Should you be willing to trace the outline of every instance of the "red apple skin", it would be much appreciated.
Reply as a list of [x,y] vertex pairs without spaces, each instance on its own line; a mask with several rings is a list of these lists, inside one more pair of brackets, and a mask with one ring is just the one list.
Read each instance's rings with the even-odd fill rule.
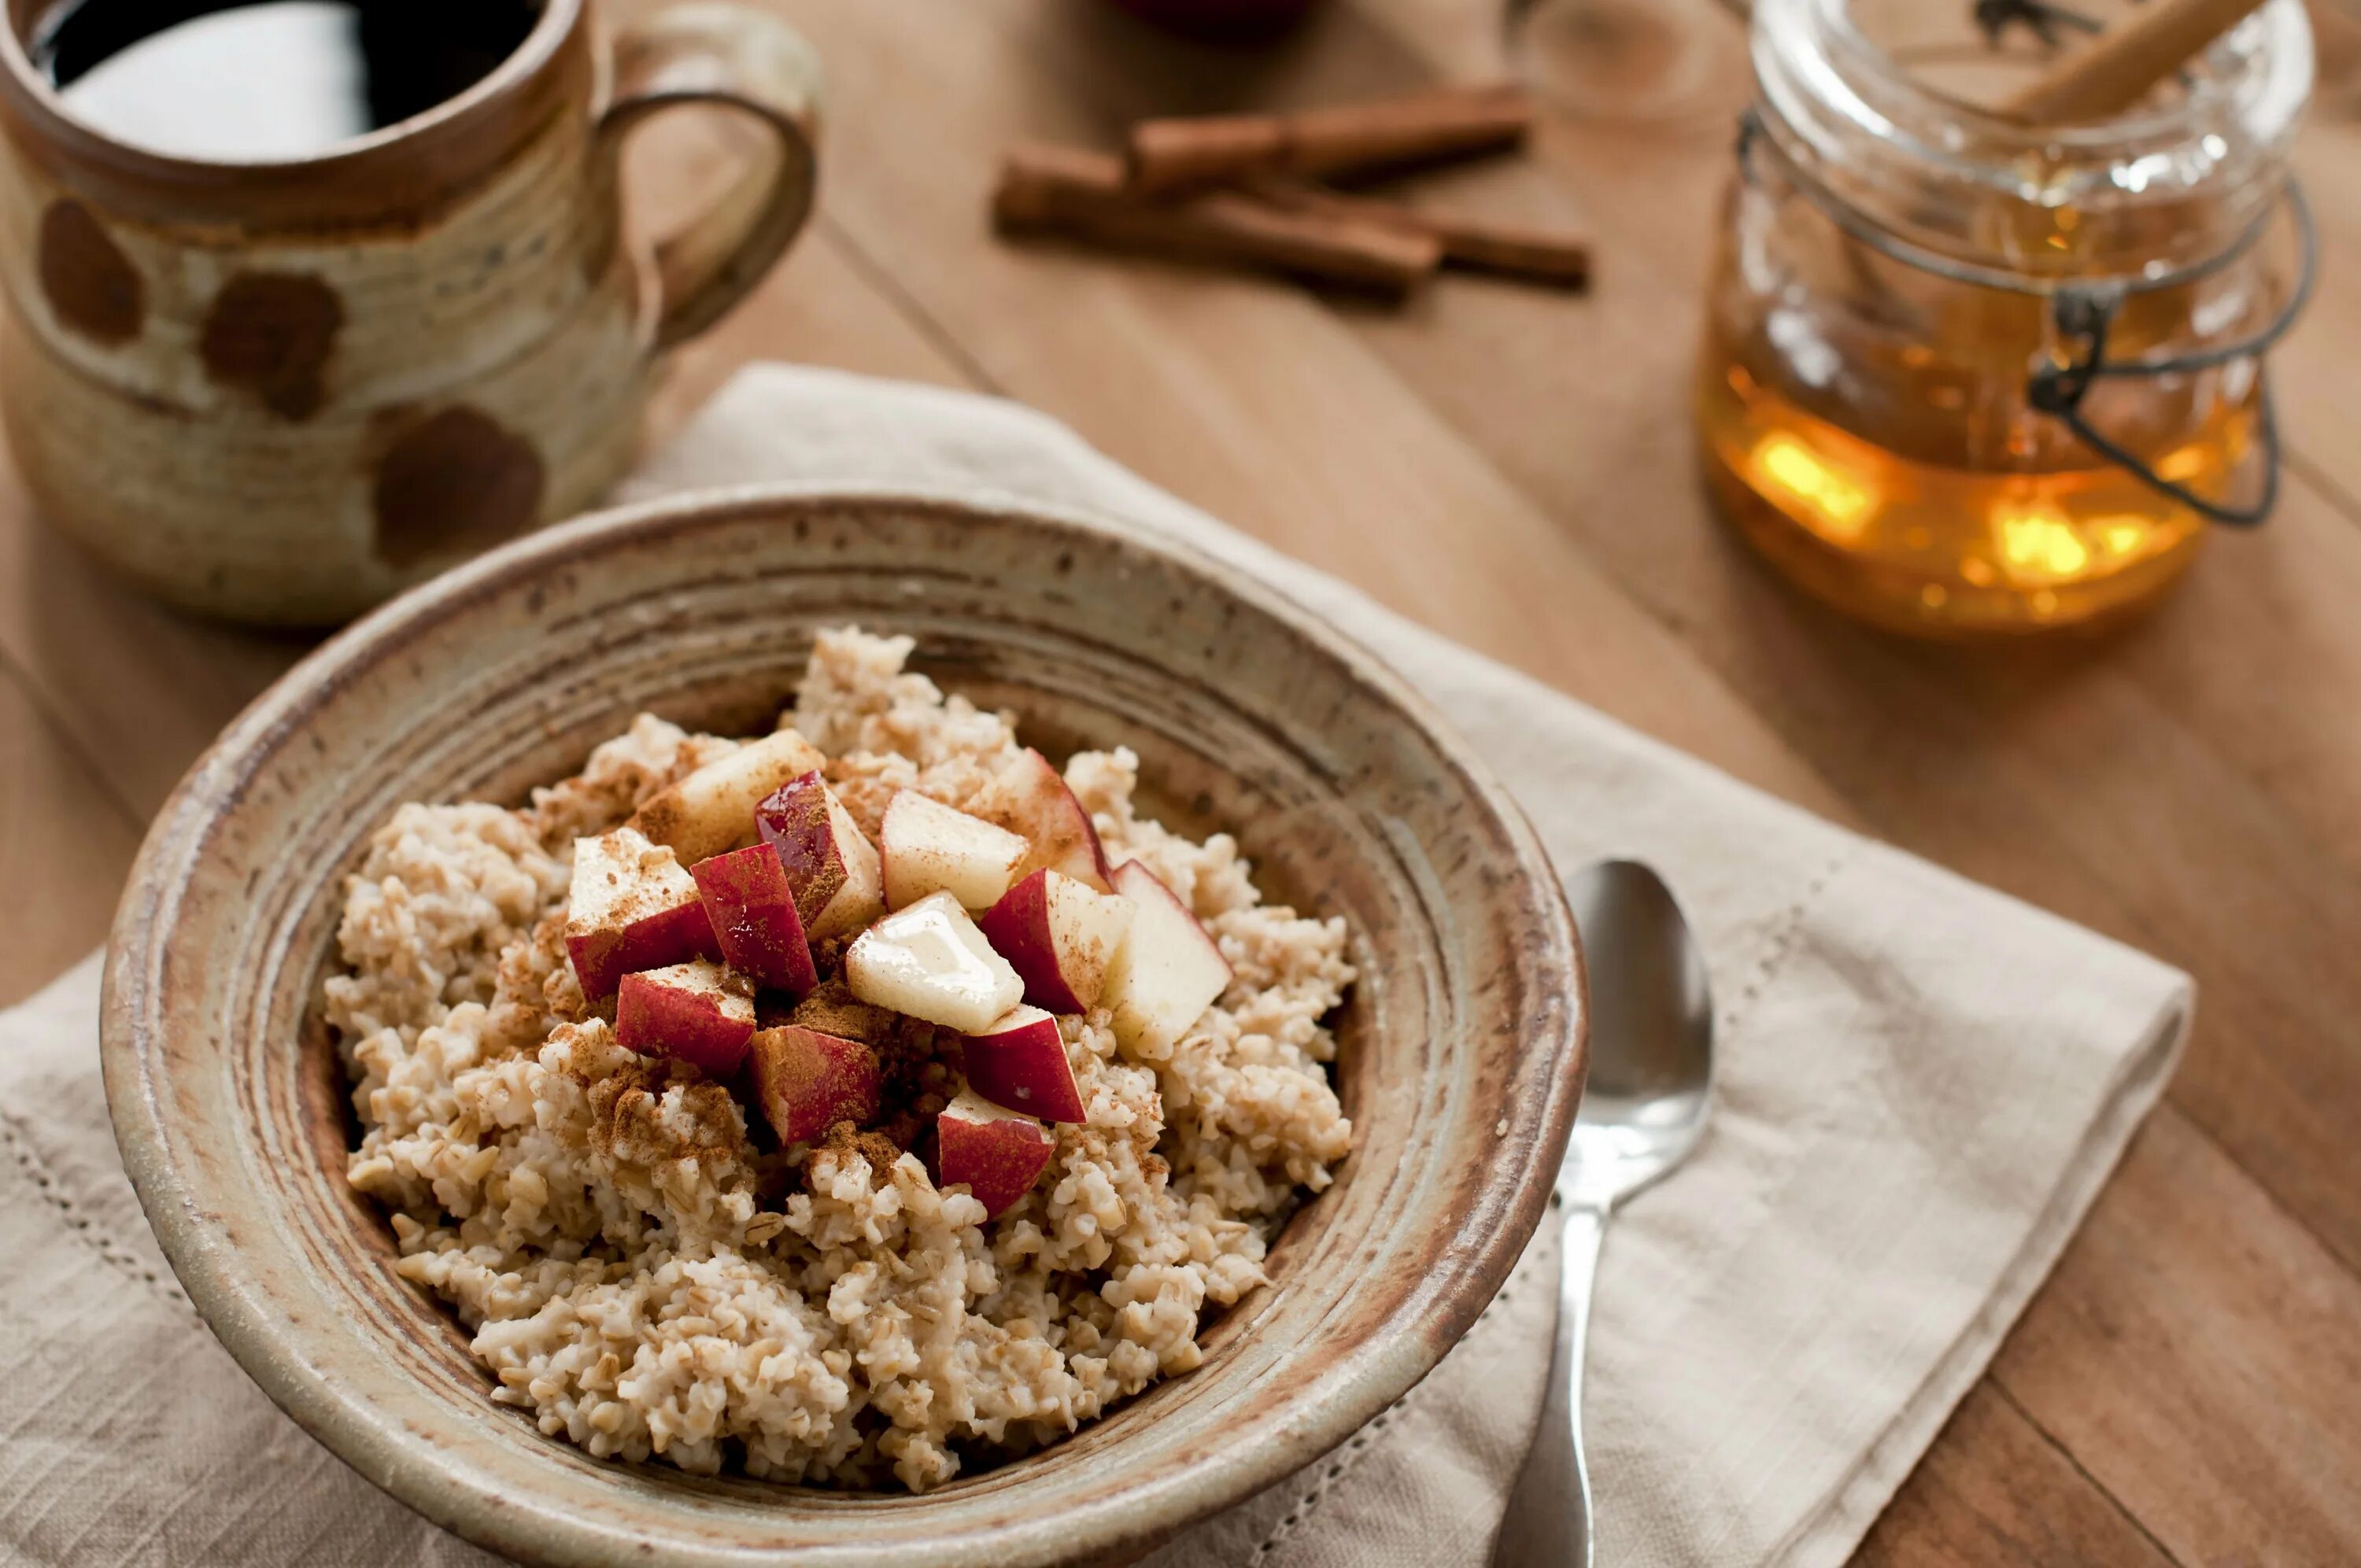
[[669,983],[667,979],[690,966],[675,966],[669,970],[625,974],[619,984],[615,1033],[618,1043],[643,1056],[669,1056],[690,1064],[719,1080],[733,1076],[743,1061],[754,1026],[751,989],[744,995],[743,1017],[730,1016],[716,994]]
[[784,868],[790,866],[809,868],[796,888],[799,916],[807,922],[818,914],[844,883],[845,872],[835,848],[823,776],[814,771],[787,783],[759,805],[755,817],[761,841],[772,849]]
[[1016,1009],[989,1032],[963,1037],[963,1061],[969,1088],[994,1104],[1049,1122],[1077,1124],[1085,1121],[1085,1113],[1057,1019],[1038,1007]]
[[792,885],[774,850],[765,843],[705,860],[690,868],[712,930],[726,962],[763,987],[805,994],[818,984],[818,977]]
[[1025,877],[992,908],[977,918],[977,926],[992,947],[1006,959],[1024,981],[1027,1002],[1057,1014],[1086,1011],[1088,1004],[1077,999],[1059,970],[1048,916],[1047,870]]
[[1056,1139],[1033,1117],[990,1107],[971,1091],[961,1094],[936,1119],[936,1151],[939,1186],[965,1184],[993,1219],[1006,1212],[1033,1189],[1056,1150]]
[[[773,849],[795,890],[797,912],[808,940],[853,933],[882,910],[882,884],[877,890],[880,901],[874,909],[851,897],[831,916],[831,907],[853,879],[839,833],[860,833],[834,800],[821,774],[815,771],[789,781],[759,804],[754,818],[760,841]],[[873,861],[877,851],[864,839],[854,850]]]
[[701,959],[719,959],[721,951],[701,903],[693,902],[650,913],[620,928],[567,936],[568,953],[586,996],[595,1002],[614,993],[626,974]]
[[1058,770],[1038,751],[1028,748],[1014,758],[981,793],[974,808],[977,815],[1027,839],[1033,848],[1018,869],[1019,880],[1042,869],[1055,869],[1102,894],[1113,891],[1112,869],[1092,820]]
[[[1099,1003],[1116,944],[1103,951],[1061,954],[1051,917],[1052,899],[1059,895],[1051,882],[1052,872],[1045,868],[1024,879],[977,921],[980,931],[1024,981],[1026,1000],[1037,1007],[1061,1014],[1083,1013]],[[1069,886],[1064,896],[1108,897]]]
[[879,1059],[869,1045],[788,1024],[754,1034],[748,1051],[757,1100],[783,1145],[816,1140],[839,1120],[866,1125],[878,1115],[882,1080]]

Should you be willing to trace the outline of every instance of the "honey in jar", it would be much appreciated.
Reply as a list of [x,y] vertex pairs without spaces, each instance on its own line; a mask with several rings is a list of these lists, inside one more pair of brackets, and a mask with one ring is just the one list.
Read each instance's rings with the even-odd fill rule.
[[1823,599],[1881,626],[1937,636],[2005,634],[2092,622],[2148,603],[2191,565],[2216,520],[2247,521],[2267,507],[2275,461],[2259,347],[2285,323],[2295,288],[2276,217],[2288,201],[2287,150],[2312,81],[2309,32],[2298,0],[2274,0],[2147,105],[2105,125],[2032,128],[1971,107],[1982,77],[2025,67],[2023,57],[1907,40],[1930,8],[1901,0],[1758,0],[1752,47],[1759,88],[1725,214],[1694,399],[1708,484],[1727,521],[1785,575]]

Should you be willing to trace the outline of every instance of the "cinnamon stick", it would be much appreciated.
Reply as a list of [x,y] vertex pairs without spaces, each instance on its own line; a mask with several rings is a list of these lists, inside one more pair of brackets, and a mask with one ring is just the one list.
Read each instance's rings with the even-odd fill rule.
[[1444,264],[1578,289],[1587,286],[1592,269],[1592,245],[1586,235],[1411,206],[1399,203],[1345,194],[1285,177],[1261,175],[1244,187],[1255,196],[1281,208],[1429,237],[1439,243]]
[[2051,64],[2041,75],[2012,93],[1998,106],[2000,115],[2036,125],[2064,125],[2104,119],[2133,108],[2158,83],[2261,5],[2264,0],[2150,0],[2149,4],[2088,44]]
[[1127,187],[1121,158],[1083,149],[1037,144],[1018,147],[1005,156],[992,206],[996,224],[1006,232],[1060,233],[1159,256],[1261,267],[1314,280],[1400,295],[1430,278],[1440,263],[1442,246],[1434,238],[1326,214],[1283,210],[1238,192],[1216,192],[1176,202],[1154,201]]
[[1149,119],[1133,126],[1127,147],[1129,182],[1142,192],[1162,192],[1227,182],[1257,173],[1331,176],[1425,162],[1521,145],[1535,116],[1529,98],[1513,85],[1446,89],[1387,100],[1288,114]]

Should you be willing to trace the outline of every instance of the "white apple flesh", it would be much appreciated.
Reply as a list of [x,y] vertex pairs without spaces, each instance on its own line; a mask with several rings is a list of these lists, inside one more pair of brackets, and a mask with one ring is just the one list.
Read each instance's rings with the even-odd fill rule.
[[790,1025],[763,1030],[752,1036],[749,1050],[757,1101],[783,1145],[817,1140],[840,1120],[864,1125],[875,1119],[879,1109],[882,1075],[877,1055],[868,1045],[814,1029]]
[[1023,985],[1016,971],[989,945],[953,894],[942,891],[881,919],[855,939],[846,954],[844,976],[851,992],[860,1001],[967,1034],[983,1030],[1022,1000]]
[[787,782],[822,766],[823,755],[793,729],[782,729],[745,745],[691,773],[641,806],[631,823],[652,841],[671,847],[684,862],[693,863],[726,851],[754,834],[756,806]]
[[599,838],[576,839],[566,930],[567,951],[585,994],[594,1003],[614,993],[625,973],[721,955],[696,884],[673,852],[626,826]]
[[1209,933],[1175,894],[1140,861],[1130,861],[1115,869],[1115,886],[1137,906],[1132,925],[1110,968],[1101,1003],[1110,1009],[1117,1040],[1138,1054],[1155,1060],[1169,1056],[1173,1046],[1228,986],[1234,973]]
[[887,905],[897,910],[937,893],[949,892],[967,909],[988,909],[1008,891],[1029,848],[1024,838],[907,789],[891,797],[878,834]]
[[936,1119],[939,1182],[944,1186],[964,1184],[993,1218],[1007,1211],[1031,1190],[1056,1150],[1055,1137],[1034,1117],[997,1107],[971,1091],[961,1092]]
[[1018,1006],[994,1023],[987,1030],[967,1036],[962,1042],[967,1087],[996,1105],[1051,1122],[1082,1123],[1086,1114],[1056,1016],[1035,1006]]
[[741,1066],[756,1026],[752,987],[744,978],[708,959],[623,975],[619,987],[615,1035],[619,1044],[643,1056],[667,1056],[694,1065],[714,1078],[730,1077]]
[[763,988],[807,993],[818,984],[818,977],[791,883],[773,848],[759,844],[702,861],[690,869],[711,928],[726,962]]
[[974,802],[976,814],[1026,839],[1030,848],[1017,872],[1019,880],[1043,869],[1055,870],[1102,894],[1112,891],[1111,870],[1093,824],[1056,768],[1037,751],[1026,749],[1004,764]]
[[1082,1013],[1100,1003],[1111,965],[1135,919],[1135,906],[1123,896],[1101,894],[1060,872],[1044,869],[1023,879],[977,923],[986,938],[1024,980],[1026,1001],[1054,1013]]
[[763,842],[773,849],[796,891],[798,912],[808,938],[814,941],[856,933],[884,911],[882,869],[878,851],[816,770],[788,781],[758,805],[755,828]]

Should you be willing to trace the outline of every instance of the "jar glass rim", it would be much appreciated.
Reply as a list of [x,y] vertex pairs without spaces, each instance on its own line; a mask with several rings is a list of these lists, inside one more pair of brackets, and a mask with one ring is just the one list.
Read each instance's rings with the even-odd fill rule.
[[2205,71],[2180,101],[2135,115],[2073,126],[2032,126],[1974,106],[1925,84],[1856,26],[1847,0],[1756,0],[1752,46],[1758,82],[1774,117],[1813,154],[1910,166],[1912,178],[1956,179],[2039,205],[2112,204],[2184,194],[2195,186],[2246,177],[2280,161],[2309,96],[2312,71],[2312,39],[2301,0],[2271,0],[2213,46]]

